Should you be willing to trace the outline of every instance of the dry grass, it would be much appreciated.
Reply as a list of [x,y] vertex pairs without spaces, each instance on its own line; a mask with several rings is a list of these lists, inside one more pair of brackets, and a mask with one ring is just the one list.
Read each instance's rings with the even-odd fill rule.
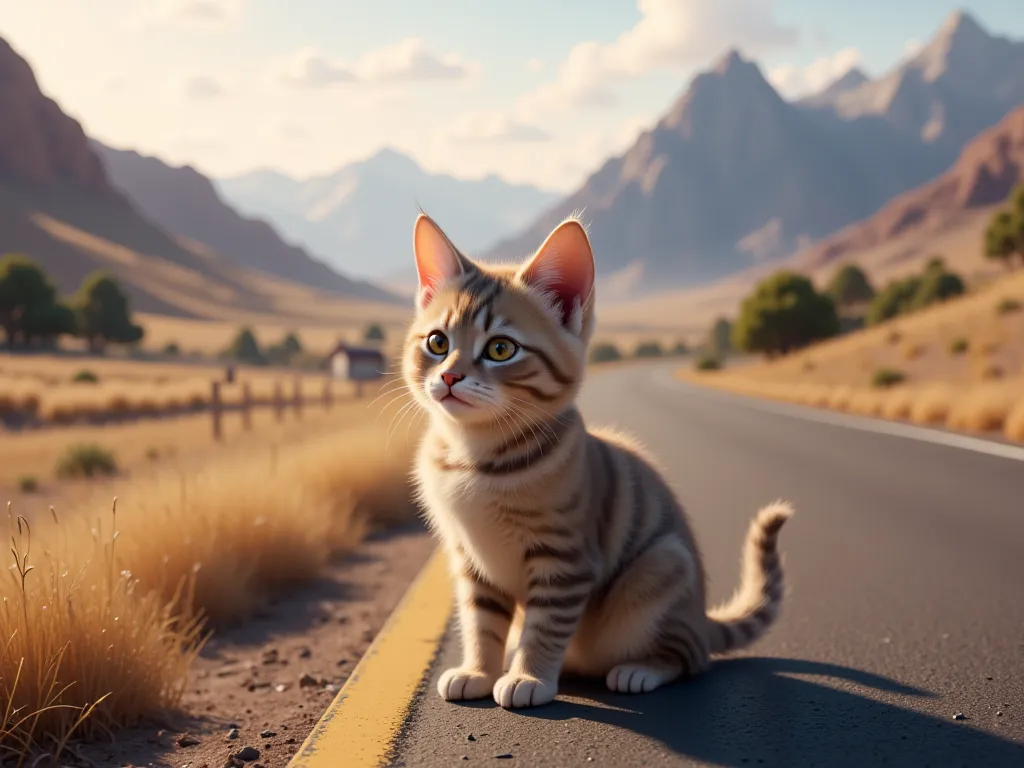
[[0,745],[13,754],[59,749],[71,733],[99,734],[173,707],[179,702],[189,663],[198,648],[200,619],[214,627],[244,619],[270,594],[316,576],[332,556],[353,546],[373,521],[407,519],[414,513],[408,488],[409,448],[403,440],[388,445],[384,431],[373,426],[311,440],[286,452],[266,451],[259,461],[248,455],[224,460],[195,475],[167,472],[121,486],[115,516],[101,511],[110,503],[99,497],[80,505],[86,514],[67,514],[63,523],[37,523],[31,533],[26,520],[17,521],[12,562],[16,579],[2,581],[0,627],[7,644],[0,656],[0,706],[10,713],[0,731]]

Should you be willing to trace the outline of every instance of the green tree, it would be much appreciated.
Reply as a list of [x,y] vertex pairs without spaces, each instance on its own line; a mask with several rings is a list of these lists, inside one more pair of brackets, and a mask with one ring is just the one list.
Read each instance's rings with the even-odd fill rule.
[[709,334],[708,343],[708,347],[712,355],[720,359],[726,357],[732,350],[732,324],[726,317],[719,317],[713,325]]
[[654,339],[649,341],[642,341],[638,343],[634,351],[634,357],[639,358],[656,358],[664,355],[664,351],[660,343]]
[[294,359],[303,352],[303,347],[299,338],[295,332],[288,332],[280,342],[268,348],[265,356],[269,362],[276,364],[287,365],[293,362]]
[[593,345],[590,350],[589,359],[591,363],[597,363],[618,361],[622,359],[622,354],[615,344],[607,342],[600,342]]
[[870,325],[879,324],[908,311],[924,278],[919,276],[911,276],[905,279],[892,281],[881,291],[877,294],[869,307],[865,321]]
[[945,270],[941,265],[926,270],[909,302],[907,309],[911,311],[923,308],[931,304],[944,301],[965,293],[965,287],[961,278],[957,274]]
[[1021,262],[1024,266],[1024,184],[1019,184],[1012,193],[1010,199],[1010,210],[1011,214],[1010,229],[1014,239],[1015,245],[1015,251]]
[[875,291],[867,276],[861,268],[854,264],[846,264],[833,277],[826,289],[826,293],[832,298],[837,307],[846,308],[869,302],[875,297]]
[[32,344],[39,340],[45,345],[52,346],[56,343],[56,339],[63,335],[71,335],[76,333],[77,327],[76,315],[73,309],[65,303],[59,302],[51,302],[32,306],[24,315],[22,332],[27,343]]
[[96,272],[86,277],[73,302],[77,323],[77,333],[87,340],[90,350],[96,352],[102,351],[107,343],[131,344],[141,341],[144,335],[144,328],[132,322],[128,297],[116,279],[102,272]]
[[1000,262],[1005,266],[1012,267],[1012,259],[1017,249],[1017,244],[1013,229],[1013,215],[1008,211],[998,211],[994,215],[985,234],[984,255],[989,259]]
[[264,363],[265,361],[257,340],[251,328],[243,327],[237,333],[231,344],[225,352],[225,357],[241,362],[257,365]]
[[385,333],[382,326],[377,323],[372,323],[365,328],[364,335],[364,340],[370,342],[380,342],[385,340]]
[[22,255],[10,254],[0,257],[0,324],[5,332],[7,344],[13,347],[19,340],[26,340],[24,327],[25,319],[39,314],[43,308],[54,303],[56,296],[56,290],[42,269],[32,260]]
[[760,352],[772,356],[803,347],[815,341],[839,334],[840,325],[834,302],[830,297],[817,291],[807,277],[793,272],[782,270],[763,280],[742,303],[740,312],[732,330],[732,343],[735,348],[749,352]]

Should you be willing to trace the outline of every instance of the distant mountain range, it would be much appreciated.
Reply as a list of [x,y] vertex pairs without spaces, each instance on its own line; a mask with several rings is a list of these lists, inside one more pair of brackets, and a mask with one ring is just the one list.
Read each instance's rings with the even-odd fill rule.
[[346,166],[330,174],[301,180],[273,171],[258,171],[214,182],[223,196],[242,212],[271,219],[289,238],[301,243],[338,270],[408,287],[415,278],[411,260],[411,227],[419,206],[444,223],[446,231],[469,253],[477,253],[522,228],[558,199],[558,194],[526,185],[514,185],[492,175],[476,181],[425,172],[409,157],[387,148],[367,159]]
[[338,276],[297,249],[287,247],[267,224],[245,221],[218,201],[210,184],[192,170],[170,168],[155,160],[103,149],[103,160],[78,123],[41,92],[30,65],[0,38],[0,253],[23,253],[39,261],[63,293],[73,292],[87,274],[99,268],[117,275],[127,288],[135,309],[169,315],[218,318],[302,316],[327,317],[337,309],[338,299],[394,303],[396,297],[375,287]]
[[554,224],[576,209],[585,208],[598,261],[598,278],[629,280],[634,291],[706,283],[764,261],[783,257],[881,208],[889,199],[935,176],[950,166],[966,142],[1024,102],[1024,43],[990,35],[968,13],[954,13],[925,47],[876,81],[857,71],[848,73],[817,95],[792,104],[780,98],[757,66],[733,50],[708,71],[697,76],[664,117],[623,155],[609,160],[576,191],[546,211],[527,229],[490,250],[488,258],[508,258],[536,247]]

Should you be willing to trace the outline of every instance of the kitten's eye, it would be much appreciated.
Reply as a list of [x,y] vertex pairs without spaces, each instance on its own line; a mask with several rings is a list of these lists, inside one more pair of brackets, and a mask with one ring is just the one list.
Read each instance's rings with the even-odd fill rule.
[[428,350],[433,354],[439,356],[443,356],[447,354],[449,350],[449,341],[445,335],[439,332],[433,332],[427,337],[426,344]]
[[488,343],[485,352],[487,358],[497,362],[503,362],[512,358],[518,350],[518,344],[507,338],[500,337],[490,340]]

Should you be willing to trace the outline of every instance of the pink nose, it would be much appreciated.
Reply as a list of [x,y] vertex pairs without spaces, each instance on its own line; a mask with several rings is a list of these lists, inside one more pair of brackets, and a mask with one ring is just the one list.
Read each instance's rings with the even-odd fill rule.
[[462,374],[446,373],[441,374],[442,379],[446,385],[450,388],[456,383],[464,379],[466,377]]

